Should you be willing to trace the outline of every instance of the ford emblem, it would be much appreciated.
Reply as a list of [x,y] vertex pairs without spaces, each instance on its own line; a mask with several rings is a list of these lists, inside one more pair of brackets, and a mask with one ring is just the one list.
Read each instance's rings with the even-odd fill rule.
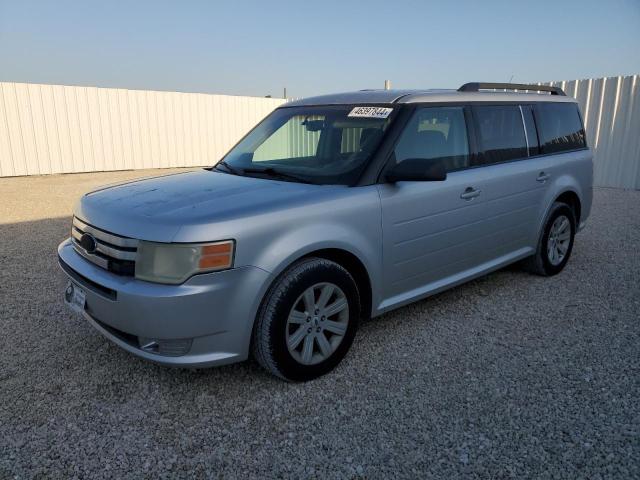
[[85,233],[81,236],[79,244],[87,253],[94,253],[97,248],[97,244],[95,238],[90,233]]

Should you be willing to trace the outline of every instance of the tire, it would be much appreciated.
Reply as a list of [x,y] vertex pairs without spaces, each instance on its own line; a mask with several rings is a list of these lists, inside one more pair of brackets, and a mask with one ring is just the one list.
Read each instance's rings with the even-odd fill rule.
[[[566,265],[570,257],[574,243],[576,228],[575,214],[570,206],[561,202],[554,202],[547,215],[538,243],[536,253],[524,261],[524,265],[525,269],[532,273],[543,276],[552,276],[561,272]],[[564,223],[564,219],[569,223],[565,230],[562,230],[560,235],[558,230]],[[566,240],[560,240],[566,238]]]
[[334,262],[320,258],[308,258],[295,263],[278,277],[266,295],[259,311],[253,331],[252,354],[259,364],[272,374],[289,381],[308,381],[330,372],[346,355],[355,337],[361,312],[358,288],[353,278],[346,269]]

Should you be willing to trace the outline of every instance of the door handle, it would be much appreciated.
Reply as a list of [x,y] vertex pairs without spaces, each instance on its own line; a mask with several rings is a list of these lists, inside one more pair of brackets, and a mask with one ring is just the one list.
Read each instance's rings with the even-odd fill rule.
[[460,196],[461,199],[470,200],[480,195],[481,191],[482,190],[476,189],[472,187],[467,187],[463,193]]
[[545,173],[544,171],[542,172],[540,172],[536,180],[539,182],[543,183],[547,181],[550,177],[550,175]]

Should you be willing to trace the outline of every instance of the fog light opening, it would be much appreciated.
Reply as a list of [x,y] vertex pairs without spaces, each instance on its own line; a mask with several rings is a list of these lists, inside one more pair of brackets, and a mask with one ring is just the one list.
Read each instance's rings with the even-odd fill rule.
[[172,340],[154,339],[142,337],[138,337],[138,344],[140,349],[146,352],[164,356],[181,356],[187,354],[191,348],[193,340],[192,338]]
[[159,351],[159,345],[156,341],[139,337],[139,345],[142,350],[152,353],[158,353]]

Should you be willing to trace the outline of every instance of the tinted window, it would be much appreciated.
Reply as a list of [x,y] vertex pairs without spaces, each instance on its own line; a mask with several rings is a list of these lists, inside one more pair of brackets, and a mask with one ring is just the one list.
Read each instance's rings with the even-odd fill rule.
[[528,156],[527,146],[520,108],[516,105],[502,105],[498,106],[474,106],[474,115],[477,122],[479,141],[479,163],[484,164],[497,163]]
[[553,153],[582,148],[586,147],[585,134],[576,104],[572,103],[546,103],[541,103],[536,106],[536,119],[540,137],[541,147],[542,153]]
[[410,158],[421,158],[436,161],[442,161],[447,171],[451,171],[467,167],[469,163],[469,151],[466,126],[463,107],[428,107],[417,110],[401,135],[395,150],[396,161],[400,162]]
[[536,155],[540,153],[539,148],[539,144],[537,132],[533,114],[533,109],[531,105],[524,105],[521,106],[523,117],[525,124],[525,129],[527,136],[527,141],[529,148],[529,155],[531,156]]

